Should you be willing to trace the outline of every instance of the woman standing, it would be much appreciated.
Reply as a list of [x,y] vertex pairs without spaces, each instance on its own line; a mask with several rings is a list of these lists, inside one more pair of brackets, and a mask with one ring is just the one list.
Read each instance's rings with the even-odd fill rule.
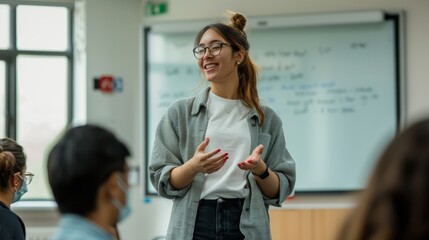
[[246,23],[246,17],[236,12],[231,18],[231,25],[219,23],[206,26],[196,35],[194,53],[197,59],[200,70],[210,84],[209,88],[192,98],[178,101],[170,107],[159,123],[156,133],[152,159],[149,167],[152,184],[161,196],[172,199],[174,203],[167,235],[167,239],[271,239],[268,212],[268,205],[280,206],[293,189],[295,181],[295,164],[286,147],[281,120],[271,108],[260,104],[257,88],[257,68],[248,55],[249,45],[246,34],[243,30]]
[[0,139],[0,239],[25,240],[25,227],[23,221],[14,213],[10,209],[10,204],[19,201],[23,194],[27,193],[27,185],[32,181],[33,174],[26,172],[26,157],[21,146],[13,140],[9,138]]

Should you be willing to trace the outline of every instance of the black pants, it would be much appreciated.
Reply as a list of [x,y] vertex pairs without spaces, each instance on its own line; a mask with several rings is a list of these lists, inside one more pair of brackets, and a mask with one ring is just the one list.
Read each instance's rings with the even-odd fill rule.
[[216,200],[200,200],[199,206],[196,219],[193,240],[240,240],[244,239],[244,235],[240,231],[239,227],[240,223],[240,218],[242,210],[244,199],[224,199],[220,198]]

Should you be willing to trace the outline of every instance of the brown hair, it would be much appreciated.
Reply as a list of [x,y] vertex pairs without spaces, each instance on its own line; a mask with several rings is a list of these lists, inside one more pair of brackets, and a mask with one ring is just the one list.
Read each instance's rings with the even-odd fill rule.
[[23,151],[22,146],[17,143],[13,140],[9,138],[0,139],[0,190],[6,190],[9,184],[9,180],[12,175],[17,172],[21,172],[24,170],[26,163],[26,157]]
[[382,154],[373,172],[367,187],[362,196],[356,208],[344,225],[338,239],[355,240],[388,240],[392,239],[403,240],[429,239],[429,119],[417,122],[395,137]]
[[211,29],[215,31],[228,41],[234,51],[244,50],[244,60],[238,65],[239,77],[238,97],[243,101],[246,106],[255,108],[260,118],[260,124],[262,125],[265,121],[265,115],[262,109],[258,95],[257,86],[258,69],[257,65],[253,62],[248,53],[250,46],[247,39],[247,35],[244,30],[247,20],[241,13],[231,13],[230,24],[219,23],[207,25],[207,26],[200,30],[195,39],[195,45],[198,45],[202,37],[207,30]]

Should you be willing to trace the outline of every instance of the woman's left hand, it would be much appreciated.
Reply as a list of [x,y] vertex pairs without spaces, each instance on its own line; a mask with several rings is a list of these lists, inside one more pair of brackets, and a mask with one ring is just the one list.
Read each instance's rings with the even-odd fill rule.
[[240,169],[245,170],[249,170],[254,174],[259,175],[263,173],[266,169],[266,165],[264,161],[262,159],[262,155],[264,146],[261,144],[255,148],[250,156],[244,161],[240,162],[237,164]]

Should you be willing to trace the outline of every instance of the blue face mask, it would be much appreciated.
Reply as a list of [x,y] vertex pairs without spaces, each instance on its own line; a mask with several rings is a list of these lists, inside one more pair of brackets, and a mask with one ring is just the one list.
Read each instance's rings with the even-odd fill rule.
[[131,211],[131,207],[129,201],[129,194],[126,194],[126,198],[127,200],[126,205],[121,208],[119,217],[118,222],[121,222],[129,216],[132,210]]
[[23,195],[28,191],[26,181],[22,180],[22,184],[20,189],[15,192],[14,191],[14,195],[13,198],[12,203],[14,203],[20,200]]
[[130,214],[131,212],[131,208],[129,202],[129,196],[127,188],[125,181],[121,178],[120,177],[117,183],[118,183],[118,185],[125,194],[126,202],[125,206],[124,204],[123,206],[118,199],[114,199],[113,202],[114,206],[117,208],[120,213],[119,214],[118,222],[120,222],[127,218]]

